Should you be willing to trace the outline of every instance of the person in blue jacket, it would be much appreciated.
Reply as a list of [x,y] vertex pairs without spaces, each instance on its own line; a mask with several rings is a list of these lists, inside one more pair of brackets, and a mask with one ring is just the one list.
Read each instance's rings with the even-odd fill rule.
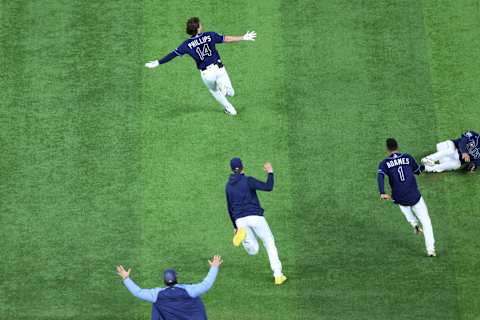
[[117,267],[117,274],[121,277],[126,288],[136,297],[142,300],[152,303],[151,320],[207,320],[207,314],[201,296],[209,290],[213,285],[216,279],[218,273],[219,267],[223,262],[220,256],[216,255],[209,261],[210,267],[208,274],[204,280],[197,284],[178,284],[176,271],[172,269],[168,269],[164,271],[164,283],[166,287],[162,288],[144,289],[140,288],[130,277],[131,268],[127,270],[121,265]]
[[261,239],[269,257],[270,265],[273,272],[274,280],[275,284],[280,285],[284,283],[287,279],[282,270],[282,265],[280,261],[272,232],[264,216],[264,210],[261,206],[256,191],[259,190],[269,192],[273,190],[274,182],[274,177],[272,165],[268,162],[264,164],[264,169],[268,176],[267,181],[263,182],[244,174],[244,169],[243,164],[240,158],[233,158],[230,162],[232,173],[229,178],[225,188],[228,212],[234,228],[234,233],[233,244],[238,247],[242,244],[249,255],[256,255],[259,250],[259,245],[257,240],[257,236]]
[[474,172],[480,164],[480,135],[476,132],[471,130],[463,133],[458,139],[454,139],[441,142],[436,145],[437,150],[438,151],[425,157],[421,161],[425,166],[425,172],[439,172],[457,170],[464,166],[468,172]]

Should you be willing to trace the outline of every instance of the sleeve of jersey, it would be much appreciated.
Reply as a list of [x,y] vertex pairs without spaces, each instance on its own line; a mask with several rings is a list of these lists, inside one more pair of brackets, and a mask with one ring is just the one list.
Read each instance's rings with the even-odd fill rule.
[[233,214],[231,207],[230,199],[229,199],[227,191],[225,191],[227,204],[227,207],[230,218],[235,229],[237,229],[237,227],[234,219]]
[[216,279],[218,272],[218,267],[214,267],[212,266],[204,280],[201,283],[189,285],[183,285],[183,287],[188,293],[190,297],[195,298],[207,292],[213,285]]
[[425,166],[424,165],[420,165],[416,162],[415,158],[414,158],[410,156],[410,159],[412,167],[414,174],[418,175],[425,170]]
[[212,35],[214,42],[215,43],[223,43],[224,41],[224,35],[221,35],[217,33],[213,32]]
[[252,177],[248,177],[248,183],[250,188],[255,190],[259,190],[269,192],[273,190],[274,184],[274,174],[272,173],[268,173],[267,181],[265,182],[260,181]]
[[163,64],[168,62],[178,56],[180,55],[178,54],[177,54],[176,50],[171,52],[164,57],[159,60],[158,61],[159,64]]
[[377,175],[377,180],[379,192],[381,194],[385,194],[384,181],[385,176],[386,174],[383,168],[382,163],[379,167]]
[[126,288],[136,297],[142,300],[144,300],[153,303],[156,301],[158,294],[161,290],[160,288],[148,289],[143,289],[138,286],[134,281],[129,278],[125,279],[123,282]]

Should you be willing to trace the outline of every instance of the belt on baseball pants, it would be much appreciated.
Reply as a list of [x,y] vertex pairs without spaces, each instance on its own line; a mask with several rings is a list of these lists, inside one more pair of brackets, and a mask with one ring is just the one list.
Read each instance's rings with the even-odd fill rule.
[[219,68],[223,68],[223,64],[220,62],[216,63],[213,63],[205,67],[200,69],[202,71],[204,71],[211,68],[215,66],[218,66]]

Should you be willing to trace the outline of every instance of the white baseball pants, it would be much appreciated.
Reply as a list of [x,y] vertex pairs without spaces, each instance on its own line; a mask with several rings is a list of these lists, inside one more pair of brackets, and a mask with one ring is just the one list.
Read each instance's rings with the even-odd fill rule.
[[225,67],[219,68],[217,65],[213,64],[208,66],[206,70],[201,71],[201,77],[204,83],[207,87],[213,96],[225,109],[230,109],[234,107],[227,99],[219,90],[219,84],[223,84],[226,89],[226,96],[233,96],[235,93]]
[[460,168],[461,164],[458,152],[453,141],[449,140],[442,142],[438,143],[436,147],[438,151],[426,157],[434,161],[439,161],[439,163],[432,166],[426,166],[426,172],[441,172],[445,171],[456,170]]
[[417,204],[413,206],[405,206],[399,205],[400,209],[409,223],[414,227],[418,225],[418,220],[420,220],[421,225],[422,225],[426,248],[427,252],[433,252],[435,249],[435,243],[431,221],[429,216],[427,206],[422,196]]
[[261,239],[267,252],[271,267],[274,277],[282,276],[282,265],[279,259],[278,254],[273,235],[267,222],[263,216],[247,216],[236,220],[236,224],[238,228],[242,227],[246,229],[246,237],[242,244],[249,255],[256,255],[259,250],[259,245],[256,237]]

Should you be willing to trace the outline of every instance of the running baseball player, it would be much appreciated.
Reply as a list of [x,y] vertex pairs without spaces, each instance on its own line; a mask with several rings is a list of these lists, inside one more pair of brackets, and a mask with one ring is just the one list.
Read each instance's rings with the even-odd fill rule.
[[480,164],[480,135],[473,131],[465,131],[458,139],[454,139],[441,142],[436,145],[437,152],[427,156],[420,161],[425,165],[425,172],[440,172],[460,169],[464,164],[467,171],[473,173]]
[[264,216],[264,210],[261,206],[256,191],[259,190],[269,192],[273,190],[274,182],[274,176],[272,167],[270,163],[264,163],[264,169],[268,175],[267,181],[263,182],[244,174],[244,169],[243,164],[240,158],[233,158],[230,162],[232,173],[229,178],[225,188],[228,211],[234,228],[234,233],[233,244],[237,247],[242,244],[249,255],[256,255],[259,250],[259,246],[257,237],[261,239],[265,248],[266,248],[274,278],[275,284],[280,285],[284,283],[287,279],[282,272],[282,265],[280,261],[272,232]]
[[130,277],[131,268],[127,270],[121,265],[117,267],[117,274],[121,277],[126,288],[136,297],[142,300],[152,303],[152,307],[151,320],[168,320],[187,319],[206,320],[207,316],[201,296],[209,290],[213,285],[217,276],[219,267],[222,263],[221,256],[214,256],[210,262],[210,269],[207,276],[201,283],[195,284],[177,284],[177,272],[171,268],[164,271],[164,283],[166,287],[162,288],[144,289],[140,288]]
[[[399,152],[398,144],[395,139],[389,138],[386,142],[387,150],[390,155],[380,163],[378,171],[378,184],[381,200],[390,200],[393,198],[394,203],[399,205],[401,211],[417,235],[424,233],[425,244],[428,256],[432,257],[436,257],[435,246],[435,242],[431,222],[425,202],[418,188],[415,176],[421,173],[423,166],[418,165],[416,161],[411,155]],[[387,194],[385,190],[384,181],[385,176],[388,176],[391,189],[392,195]],[[418,220],[420,220],[421,226],[419,224]]]
[[148,68],[155,68],[162,64],[166,63],[178,56],[187,54],[195,60],[197,68],[200,70],[201,78],[213,96],[224,108],[225,113],[236,116],[237,112],[233,105],[225,97],[234,95],[234,90],[226,70],[220,58],[220,56],[216,48],[216,44],[237,42],[242,41],[254,41],[256,37],[255,31],[249,32],[242,36],[231,36],[223,35],[213,32],[202,32],[202,25],[198,17],[191,17],[186,24],[186,31],[191,37],[185,41],[176,49],[161,59],[150,61],[144,65]]

